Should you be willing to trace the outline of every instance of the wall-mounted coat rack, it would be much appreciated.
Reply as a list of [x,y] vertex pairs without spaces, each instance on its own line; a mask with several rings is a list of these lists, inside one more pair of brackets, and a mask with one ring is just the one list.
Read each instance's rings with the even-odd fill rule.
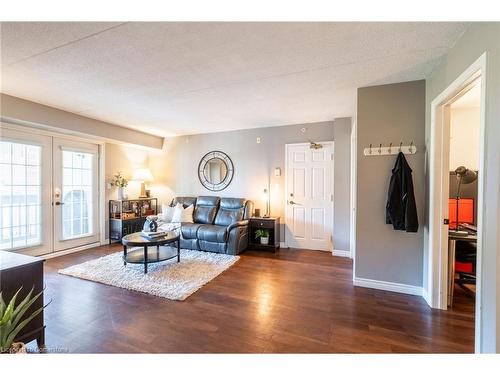
[[381,145],[383,144],[376,145],[370,144],[370,146],[364,149],[364,156],[376,156],[391,155],[395,155],[399,153],[399,152],[403,152],[403,154],[415,154],[417,151],[417,147],[411,141],[410,145],[405,145],[401,142],[398,146],[391,143],[388,147]]

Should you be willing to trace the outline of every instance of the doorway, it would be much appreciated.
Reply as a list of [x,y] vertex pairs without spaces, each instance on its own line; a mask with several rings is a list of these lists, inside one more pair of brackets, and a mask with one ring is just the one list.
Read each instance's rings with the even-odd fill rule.
[[[429,183],[429,239],[427,263],[427,285],[424,291],[424,297],[431,307],[445,310],[452,306],[454,293],[464,275],[470,279],[466,280],[475,305],[475,332],[476,352],[480,352],[481,322],[481,247],[483,233],[484,149],[484,129],[486,56],[483,54],[443,92],[431,102],[431,123]],[[468,118],[463,112],[473,112],[474,116]],[[474,110],[460,110],[474,105]]]
[[23,131],[7,125],[1,125],[2,136],[0,142],[1,189],[0,194],[1,215],[0,220],[0,249],[32,255],[44,255],[99,243],[100,228],[99,207],[99,145],[83,141],[50,135],[43,131],[37,132]]
[[286,144],[286,194],[285,211],[286,216],[285,241],[287,247],[305,249],[329,251],[333,251],[333,169],[334,147],[333,142]]

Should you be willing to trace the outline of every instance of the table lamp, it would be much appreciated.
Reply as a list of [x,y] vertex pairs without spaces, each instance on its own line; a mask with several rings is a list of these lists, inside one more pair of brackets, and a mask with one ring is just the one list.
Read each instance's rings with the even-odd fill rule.
[[460,192],[460,188],[462,184],[469,184],[477,180],[477,173],[469,169],[464,166],[459,166],[455,171],[458,182],[457,186],[456,201],[456,224],[455,231],[458,232],[459,230],[459,208]]
[[141,191],[139,197],[140,198],[145,198],[147,197],[146,193],[145,184],[147,182],[153,181],[153,177],[149,169],[145,168],[135,169],[132,180],[141,182]]

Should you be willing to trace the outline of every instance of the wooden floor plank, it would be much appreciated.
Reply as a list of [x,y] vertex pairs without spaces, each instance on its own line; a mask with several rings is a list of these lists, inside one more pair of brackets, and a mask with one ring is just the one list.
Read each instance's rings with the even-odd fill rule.
[[315,353],[398,353],[441,352],[449,353],[472,352],[474,345],[474,299],[457,289],[454,308],[448,311],[431,310],[420,297],[356,287],[352,286],[352,261],[345,258],[332,257],[330,253],[302,250],[282,250],[276,254],[257,252],[245,252],[238,263],[182,302],[170,300],[58,274],[59,269],[122,250],[119,245],[110,245],[50,259],[45,262],[46,287],[45,298],[52,301],[45,313],[47,347],[76,353],[187,353],[288,353],[292,352]]

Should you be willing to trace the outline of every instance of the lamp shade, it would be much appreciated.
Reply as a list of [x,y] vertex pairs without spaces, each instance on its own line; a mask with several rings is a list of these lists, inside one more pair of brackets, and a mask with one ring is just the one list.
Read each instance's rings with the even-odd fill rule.
[[141,169],[136,169],[134,172],[132,180],[137,181],[144,182],[148,182],[153,181],[153,176],[150,170],[146,168],[139,168]]
[[459,180],[461,184],[469,184],[477,180],[478,175],[477,174],[477,173],[463,166],[459,166],[455,171],[456,175]]

